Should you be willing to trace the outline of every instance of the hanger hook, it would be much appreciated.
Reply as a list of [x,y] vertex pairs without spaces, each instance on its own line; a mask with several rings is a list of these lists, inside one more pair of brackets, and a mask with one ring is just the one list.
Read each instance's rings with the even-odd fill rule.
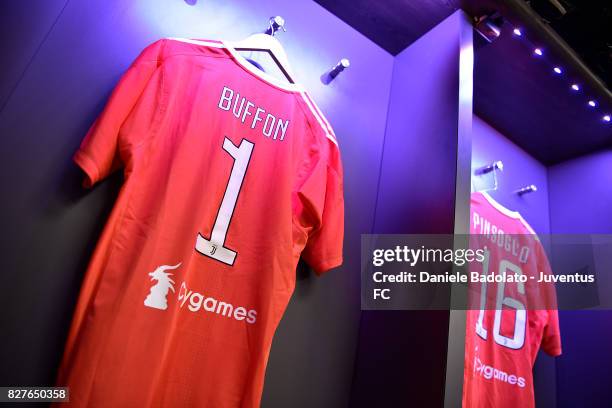
[[525,194],[535,192],[538,190],[536,185],[532,184],[515,191],[515,193],[521,196]]
[[281,29],[285,32],[287,31],[286,30],[284,26],[285,22],[284,18],[280,16],[274,16],[276,17],[271,17],[269,20],[269,25],[265,32],[267,34],[273,36],[275,36],[276,32],[280,29]]

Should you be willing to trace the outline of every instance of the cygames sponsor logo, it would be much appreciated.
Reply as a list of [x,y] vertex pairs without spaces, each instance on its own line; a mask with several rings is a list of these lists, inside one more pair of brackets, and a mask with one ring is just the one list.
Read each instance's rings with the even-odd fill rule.
[[197,312],[201,310],[205,312],[213,313],[234,319],[239,321],[243,320],[250,324],[255,324],[257,317],[257,311],[253,309],[249,310],[243,307],[236,307],[232,304],[220,301],[212,297],[207,297],[200,293],[193,291],[187,287],[186,283],[182,281],[178,294],[178,301],[180,309],[186,306],[191,312]]
[[516,385],[521,388],[525,388],[526,382],[525,377],[521,377],[514,374],[509,374],[503,371],[489,365],[483,364],[479,358],[475,356],[474,361],[474,372],[478,374],[488,380],[492,380],[491,379],[507,383],[511,385]]

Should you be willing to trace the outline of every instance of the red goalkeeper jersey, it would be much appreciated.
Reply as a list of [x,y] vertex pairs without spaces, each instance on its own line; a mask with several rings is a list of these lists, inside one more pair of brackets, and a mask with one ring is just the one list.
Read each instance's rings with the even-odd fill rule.
[[527,281],[522,282],[507,278],[505,282],[479,283],[471,286],[471,310],[467,311],[466,341],[464,371],[463,408],[497,408],[534,407],[534,398],[532,369],[540,346],[551,356],[561,355],[561,346],[557,311],[551,308],[557,304],[553,284],[537,283],[540,273],[551,275],[550,267],[543,247],[532,229],[517,212],[509,211],[486,194],[474,192],[471,199],[471,222],[472,246],[476,248],[486,248],[486,260],[469,269],[483,276],[491,274],[517,277],[521,274]]
[[86,174],[85,184],[89,187],[121,167],[126,178],[85,276],[58,377],[58,384],[70,387],[71,405],[94,407],[258,407],[272,338],[294,289],[296,266],[301,255],[318,274],[342,264],[343,218],[342,170],[337,142],[330,125],[308,95],[297,85],[285,84],[257,70],[232,49],[221,42],[165,39],[148,46],[122,77],[102,113],[88,133],[74,158]]

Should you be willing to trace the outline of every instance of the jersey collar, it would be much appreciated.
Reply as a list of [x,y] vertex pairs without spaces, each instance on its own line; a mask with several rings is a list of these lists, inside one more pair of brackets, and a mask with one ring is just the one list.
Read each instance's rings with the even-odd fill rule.
[[222,42],[223,46],[237,63],[249,72],[263,81],[282,89],[294,92],[298,92],[302,91],[302,87],[296,83],[294,84],[283,81],[257,68],[246,60],[243,56],[226,42]]

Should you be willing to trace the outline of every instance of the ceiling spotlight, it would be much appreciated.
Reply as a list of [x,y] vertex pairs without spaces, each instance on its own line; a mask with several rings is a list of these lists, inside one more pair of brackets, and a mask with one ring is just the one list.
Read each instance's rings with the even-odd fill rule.
[[589,106],[591,107],[595,107],[597,106],[597,102],[593,100],[589,100],[588,103]]
[[514,28],[513,33],[515,35],[520,37],[521,35],[522,37],[522,31],[518,28]]
[[571,89],[575,91],[579,91],[580,90],[580,86],[579,85],[574,83],[574,84],[571,85]]
[[534,54],[539,55],[537,56],[542,56],[543,54],[543,53],[542,49],[538,48],[535,48],[534,50]]
[[554,69],[553,69],[555,73],[560,74],[562,73],[562,69],[559,67],[554,67]]
[[602,120],[609,123],[611,120],[611,119],[610,115],[604,115],[602,119],[604,119]]

